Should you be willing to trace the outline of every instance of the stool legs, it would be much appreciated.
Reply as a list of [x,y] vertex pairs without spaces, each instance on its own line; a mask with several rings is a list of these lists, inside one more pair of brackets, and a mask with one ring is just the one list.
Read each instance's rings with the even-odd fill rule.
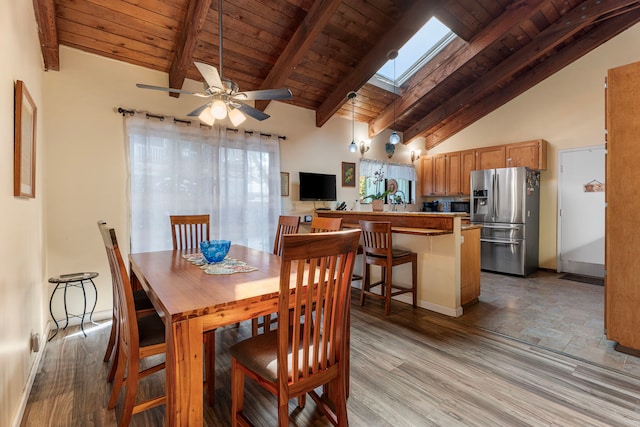
[[51,317],[56,325],[56,329],[54,333],[47,341],[51,341],[57,334],[59,330],[59,325],[53,313],[52,308],[52,304],[53,298],[61,283],[57,283],[55,288],[50,298],[50,303],[49,305]]
[[374,295],[370,291],[371,287],[380,286],[380,295],[375,296],[384,300],[385,311],[385,315],[390,315],[391,305],[391,300],[392,296],[410,292],[412,293],[412,306],[417,308],[417,284],[418,280],[417,269],[417,255],[414,255],[411,261],[411,268],[412,284],[410,289],[406,288],[393,292],[393,284],[392,273],[393,267],[388,267],[381,266],[381,280],[371,284],[371,275],[370,264],[366,263],[363,266],[363,273],[360,298],[360,305],[364,306],[366,294]]
[[[48,340],[49,341],[55,337],[59,331],[60,327],[58,322],[53,313],[52,306],[53,297],[57,291],[63,287],[64,288],[63,297],[63,302],[65,314],[65,325],[63,329],[66,329],[69,324],[69,317],[77,317],[81,319],[81,329],[84,336],[87,337],[84,326],[86,311],[87,306],[85,284],[86,281],[90,282],[94,289],[95,297],[94,302],[89,317],[89,321],[94,324],[96,324],[93,320],[93,315],[97,302],[97,288],[92,278],[97,276],[97,273],[84,273],[85,277],[81,278],[76,275],[66,275],[67,281],[61,279],[62,276],[49,279],[49,283],[57,283],[51,295],[49,307],[51,316],[56,326],[56,330],[54,333]],[[67,290],[69,286],[76,287],[81,287],[83,298],[83,309],[82,314],[70,314],[67,305]],[[93,274],[90,278],[85,276]],[[106,354],[105,358],[109,358]],[[111,350],[110,349],[108,353],[109,355]]]

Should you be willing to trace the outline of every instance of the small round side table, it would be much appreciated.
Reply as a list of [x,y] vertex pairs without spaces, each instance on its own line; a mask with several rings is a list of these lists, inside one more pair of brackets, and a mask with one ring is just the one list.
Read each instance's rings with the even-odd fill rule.
[[[86,308],[87,302],[86,298],[85,283],[91,283],[94,289],[95,295],[94,303],[89,316],[89,321],[95,324],[92,319],[93,313],[97,303],[97,289],[93,280],[98,276],[98,272],[82,272],[78,273],[65,274],[49,278],[48,282],[56,285],[50,299],[50,314],[56,325],[56,332],[47,340],[49,341],[55,337],[59,330],[59,326],[58,322],[55,318],[52,309],[52,303],[54,295],[58,289],[64,289],[64,304],[66,323],[63,329],[68,326],[70,317],[76,317],[81,319],[81,329],[85,337],[87,336],[84,329],[84,319],[86,314]],[[73,314],[68,312],[67,305],[67,289],[70,287],[77,287],[82,289],[83,299],[83,310],[81,314]]]

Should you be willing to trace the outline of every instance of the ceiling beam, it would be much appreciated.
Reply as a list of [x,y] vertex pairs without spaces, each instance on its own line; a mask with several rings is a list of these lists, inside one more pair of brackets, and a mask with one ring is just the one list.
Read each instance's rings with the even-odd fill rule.
[[[197,46],[198,37],[206,21],[206,18],[211,6],[212,0],[191,0],[186,15],[183,30],[179,36],[175,50],[175,54],[169,69],[169,87],[176,89],[181,89],[187,74],[187,70],[193,64],[193,56]],[[179,93],[169,92],[170,96],[178,97]]]
[[393,49],[398,49],[416,33],[427,21],[432,15],[436,2],[416,0],[404,12],[398,21],[383,35],[379,41],[354,68],[350,75],[344,77],[327,98],[316,111],[316,126],[321,127],[339,110],[346,101],[347,94],[351,91],[357,90],[367,82],[387,60],[387,53]]
[[[328,23],[338,8],[342,4],[342,0],[321,0],[315,2],[301,23],[298,27],[285,48],[276,61],[268,75],[263,82],[260,89],[266,89],[277,88],[284,84],[293,72],[296,66],[306,54]],[[256,101],[255,107],[263,112],[271,101]]]
[[538,11],[540,7],[547,0],[519,0],[508,6],[504,13],[494,20],[486,27],[468,44],[459,39],[454,40],[448,45],[412,77],[402,89],[402,96],[396,101],[395,106],[391,104],[384,109],[376,118],[369,122],[368,134],[371,139],[392,124],[395,116],[400,116],[413,107],[426,95],[453,74],[472,61],[494,43],[501,39],[515,27],[527,20]]
[[599,0],[587,0],[578,5],[563,17],[540,33],[529,43],[514,53],[474,82],[429,113],[423,118],[403,132],[403,140],[407,143],[420,136],[458,112],[475,103],[485,98],[506,82],[513,78],[515,74],[525,68],[534,61],[544,56],[573,35],[592,23],[601,16],[636,2],[636,0],[603,1]]
[[599,25],[594,29],[549,58],[533,69],[516,80],[508,86],[482,99],[482,102],[477,102],[450,120],[444,125],[425,137],[425,149],[431,149],[460,131],[508,102],[589,52],[636,24],[640,21],[640,11],[636,10],[626,14],[614,17]]
[[43,59],[45,71],[51,70],[58,71],[60,67],[59,58],[59,45],[57,35],[57,30],[55,8],[55,4],[54,0],[33,0],[34,11],[38,29],[39,38]]

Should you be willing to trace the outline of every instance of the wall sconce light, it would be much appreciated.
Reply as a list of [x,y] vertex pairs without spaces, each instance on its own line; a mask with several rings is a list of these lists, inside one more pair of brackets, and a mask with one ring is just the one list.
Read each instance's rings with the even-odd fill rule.
[[421,150],[412,150],[411,153],[411,159],[412,163],[416,160],[420,158]]
[[370,147],[369,143],[368,143],[364,141],[360,141],[359,146],[359,150],[361,154],[362,158],[366,152],[369,151]]

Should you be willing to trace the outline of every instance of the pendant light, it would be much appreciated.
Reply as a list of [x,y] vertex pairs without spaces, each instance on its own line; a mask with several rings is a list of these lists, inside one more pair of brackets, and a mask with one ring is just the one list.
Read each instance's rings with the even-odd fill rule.
[[350,101],[351,99],[352,107],[352,140],[350,144],[349,145],[349,151],[353,153],[355,153],[358,149],[358,148],[355,142],[355,102],[356,92],[352,91],[348,93],[347,97]]
[[387,56],[389,60],[393,60],[394,78],[393,83],[394,97],[393,102],[394,116],[392,132],[389,138],[389,143],[396,146],[400,141],[400,137],[395,129],[396,125],[396,64],[396,59],[398,55],[398,51],[394,49],[388,52]]

